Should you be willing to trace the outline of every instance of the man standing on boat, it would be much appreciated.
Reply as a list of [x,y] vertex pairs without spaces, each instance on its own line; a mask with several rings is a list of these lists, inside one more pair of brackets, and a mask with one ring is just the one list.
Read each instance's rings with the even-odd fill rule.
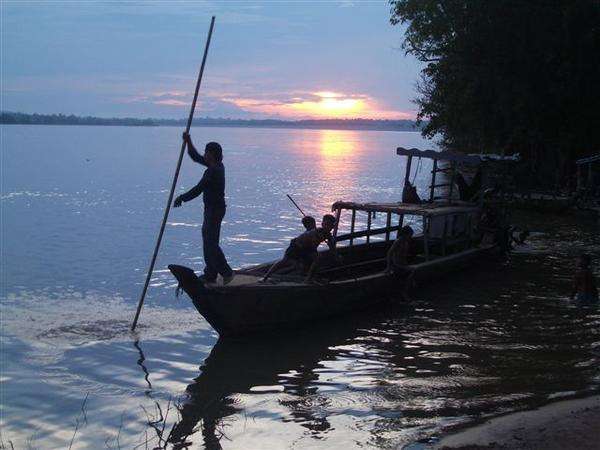
[[222,161],[222,149],[219,143],[210,142],[206,145],[204,155],[199,154],[192,142],[191,137],[188,133],[184,133],[183,138],[187,146],[188,154],[192,160],[207,167],[200,182],[187,192],[178,196],[174,202],[174,207],[180,207],[183,202],[188,202],[203,193],[204,207],[204,216],[202,228],[203,248],[205,264],[204,275],[199,278],[204,283],[215,283],[219,274],[223,277],[223,283],[228,284],[233,278],[233,271],[227,262],[222,250],[219,245],[221,224],[226,210],[224,195],[225,185],[225,170]]

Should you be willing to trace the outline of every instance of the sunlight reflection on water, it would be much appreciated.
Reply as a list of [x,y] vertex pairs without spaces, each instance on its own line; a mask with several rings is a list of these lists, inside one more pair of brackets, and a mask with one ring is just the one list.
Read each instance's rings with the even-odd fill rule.
[[[138,334],[128,332],[166,195],[180,131],[173,128],[3,127],[5,176],[1,201],[6,239],[3,254],[2,319],[3,437],[23,446],[27,440],[41,447],[68,447],[86,392],[88,420],[78,431],[74,448],[117,447],[130,448],[159,437],[147,421],[170,409],[165,430],[175,430],[201,448],[219,441],[224,448],[332,448],[398,446],[437,435],[445,427],[464,423],[479,417],[536,405],[568,393],[588,393],[600,385],[600,313],[596,307],[574,304],[566,299],[573,256],[582,248],[600,257],[600,242],[596,228],[554,219],[528,220],[534,232],[529,243],[514,253],[508,264],[497,263],[419,288],[413,306],[395,305],[386,310],[320,325],[271,340],[221,342],[184,297],[174,298],[175,283],[165,266],[176,261],[201,270],[200,230],[202,214],[200,200],[172,212]],[[284,195],[290,192],[307,213],[320,217],[338,199],[391,201],[399,199],[403,161],[394,154],[395,146],[426,147],[418,135],[406,133],[300,130],[195,129],[199,143],[210,136],[223,144],[228,177],[228,210],[223,230],[223,248],[235,267],[275,258],[301,228],[300,217]],[[186,160],[179,185],[181,191],[196,183],[202,170]],[[421,193],[425,193],[428,167],[423,162],[415,180]]]

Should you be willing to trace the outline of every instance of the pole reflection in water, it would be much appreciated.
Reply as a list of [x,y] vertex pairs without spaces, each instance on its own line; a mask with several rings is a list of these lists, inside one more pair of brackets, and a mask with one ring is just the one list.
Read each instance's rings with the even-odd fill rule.
[[[357,318],[344,321],[333,321],[308,330],[286,333],[276,338],[270,337],[254,338],[250,340],[219,340],[201,368],[202,372],[187,388],[189,398],[180,408],[181,419],[173,428],[169,439],[180,449],[190,445],[189,438],[196,432],[200,421],[204,443],[207,448],[220,448],[219,442],[227,435],[222,423],[226,418],[243,411],[243,406],[236,399],[236,394],[249,394],[254,392],[271,393],[299,399],[307,398],[317,392],[319,383],[318,369],[322,369],[327,361],[334,360],[338,355],[336,347],[345,345],[359,334]],[[310,409],[295,408],[295,400],[280,402],[289,408],[290,417],[283,421],[295,421],[314,433],[326,432],[330,426],[326,416]]]
[[146,359],[142,349],[140,343],[139,339],[136,339],[133,344],[139,353],[140,357],[137,361],[137,363],[141,368],[144,373],[144,378],[148,386],[148,390],[145,391],[145,394],[150,397],[152,389],[152,385],[149,378],[150,374],[147,368],[144,364],[145,359]]

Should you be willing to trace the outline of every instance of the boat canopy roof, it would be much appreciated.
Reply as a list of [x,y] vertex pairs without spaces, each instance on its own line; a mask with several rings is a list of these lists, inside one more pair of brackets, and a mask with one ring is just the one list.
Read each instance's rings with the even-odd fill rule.
[[479,158],[483,162],[489,161],[496,162],[519,162],[521,158],[520,157],[520,153],[509,155],[501,155],[490,153],[482,153],[480,154],[469,154],[469,156],[474,156]]
[[424,158],[439,160],[451,161],[471,165],[477,165],[481,163],[481,158],[477,156],[455,153],[447,151],[425,150],[420,150],[416,148],[407,149],[402,147],[397,147],[397,154],[400,156],[406,156]]
[[588,164],[593,162],[600,161],[600,153],[595,155],[594,155],[584,158],[577,160],[576,159],[576,164],[579,165]]
[[403,203],[361,203],[341,201],[337,201],[332,206],[332,211],[339,209],[343,209],[356,210],[370,212],[378,212],[410,215],[430,217],[459,214],[467,214],[479,211],[479,207],[467,202],[457,202],[452,204],[435,202],[433,203],[411,204]]
[[506,162],[518,162],[520,159],[520,154],[510,155],[506,156],[494,154],[464,154],[446,151],[426,150],[420,150],[416,148],[407,149],[407,148],[400,147],[396,149],[399,156],[407,156],[432,159],[449,161],[471,165],[478,165],[485,161]]

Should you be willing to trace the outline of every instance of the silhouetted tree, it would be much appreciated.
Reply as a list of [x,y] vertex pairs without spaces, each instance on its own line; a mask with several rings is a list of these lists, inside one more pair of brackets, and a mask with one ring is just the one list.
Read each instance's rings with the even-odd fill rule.
[[443,144],[450,149],[481,152],[520,152],[530,165],[531,172],[548,181],[550,171],[557,175],[558,169],[565,170],[573,159],[600,150],[600,0],[392,0],[391,24],[407,24],[403,45],[406,51],[425,63],[418,89],[419,119],[429,119],[422,132],[426,137],[441,135]]

